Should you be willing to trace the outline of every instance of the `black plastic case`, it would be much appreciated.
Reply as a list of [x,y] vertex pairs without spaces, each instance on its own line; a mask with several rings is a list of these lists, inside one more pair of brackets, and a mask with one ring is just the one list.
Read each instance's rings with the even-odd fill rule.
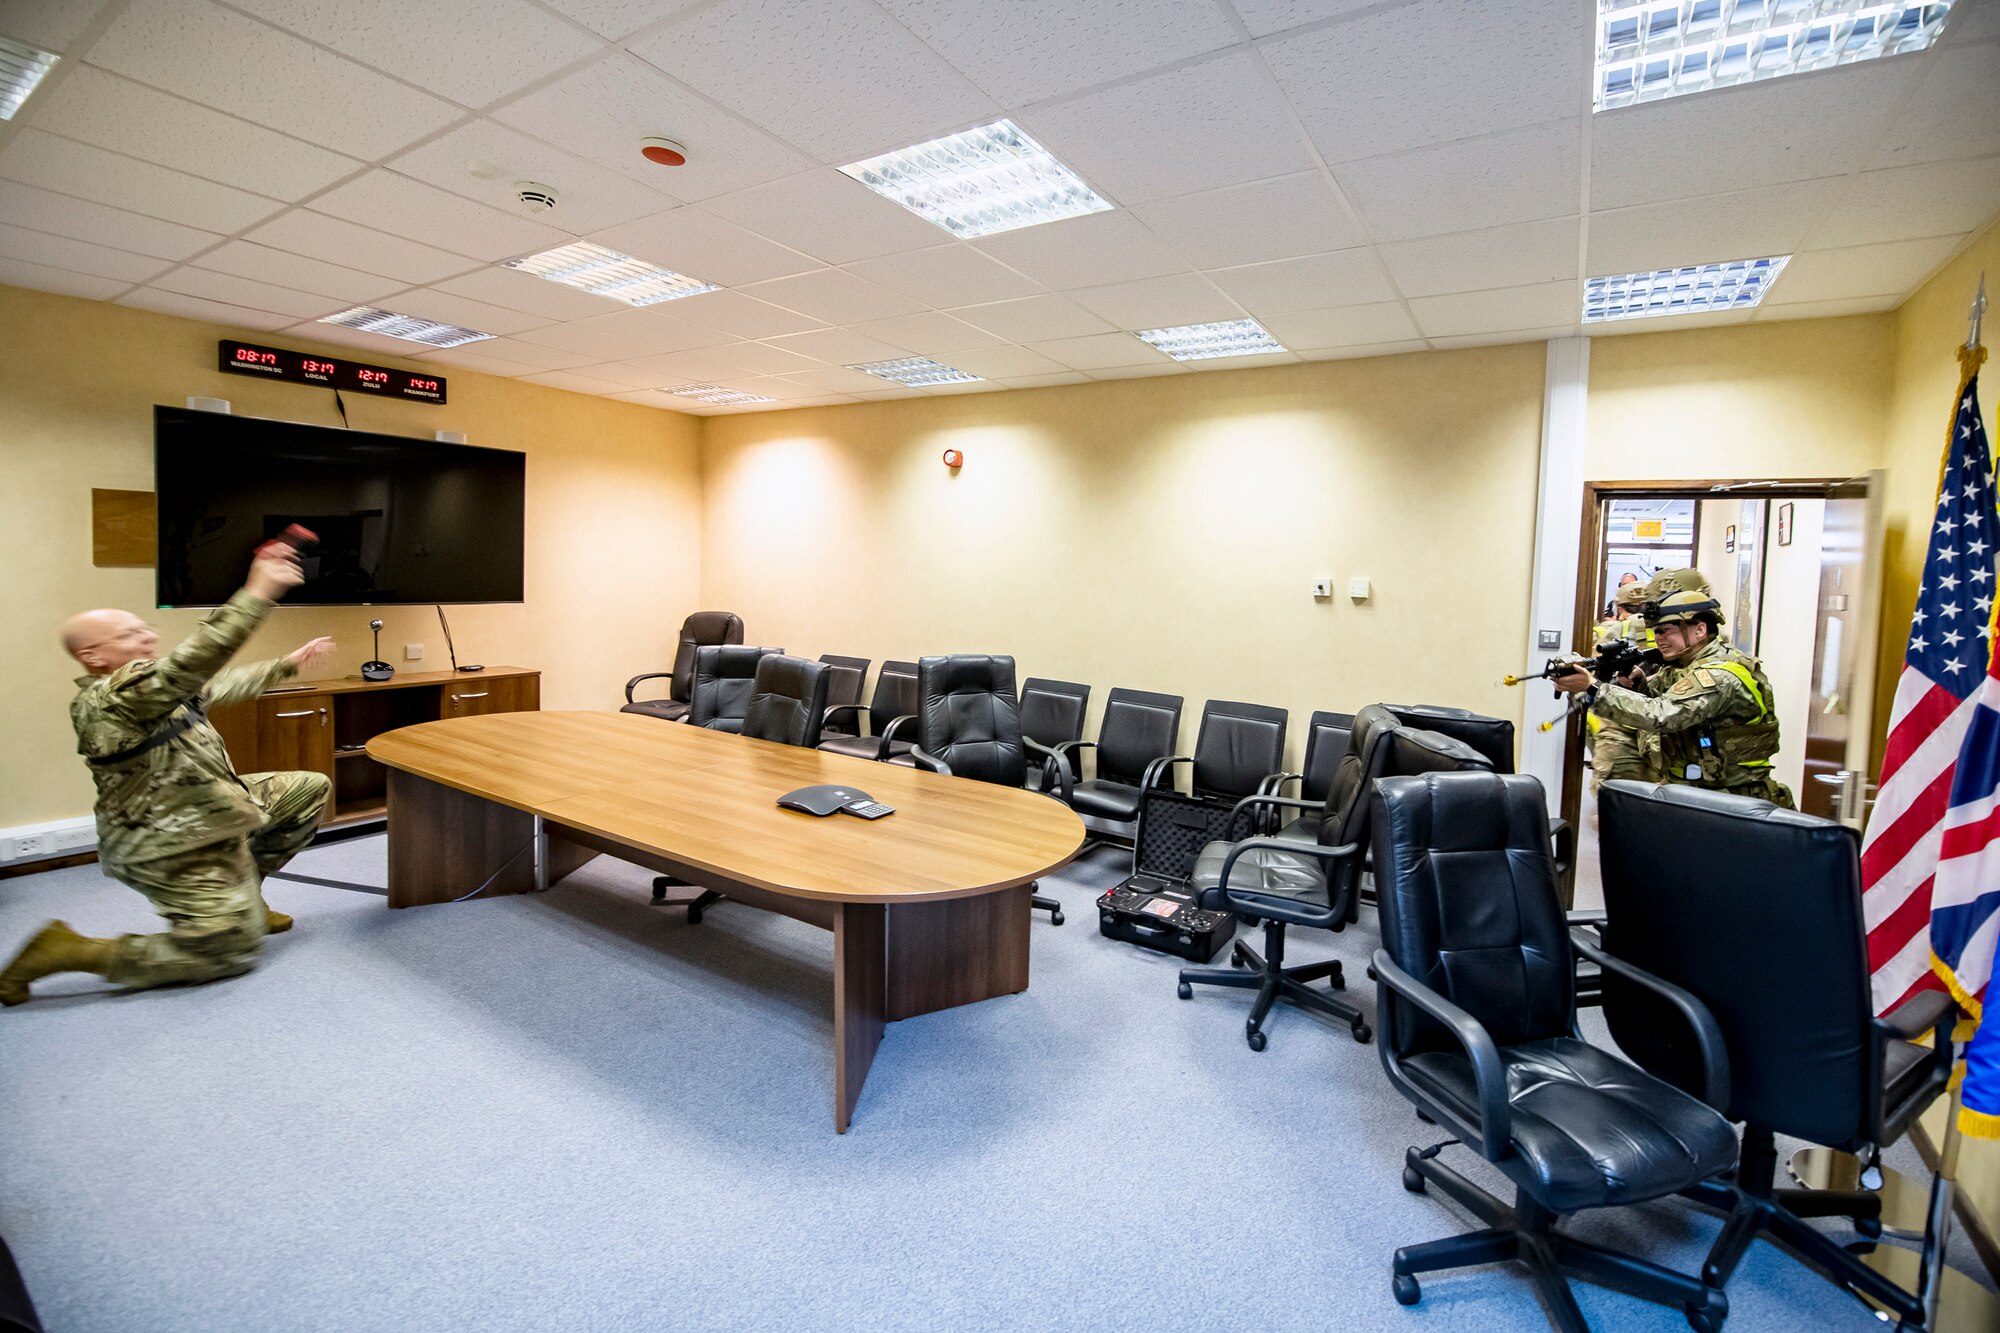
[[1145,793],[1135,837],[1135,874],[1097,899],[1101,935],[1202,963],[1212,959],[1233,937],[1237,923],[1234,913],[1196,908],[1188,883],[1199,851],[1212,841],[1235,841],[1253,835],[1252,814],[1231,815],[1235,803],[1152,788]]

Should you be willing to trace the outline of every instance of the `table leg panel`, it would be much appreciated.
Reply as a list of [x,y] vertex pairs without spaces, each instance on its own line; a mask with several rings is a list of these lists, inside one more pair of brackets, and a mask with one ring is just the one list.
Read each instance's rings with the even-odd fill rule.
[[1031,886],[945,901],[894,904],[887,909],[886,976],[886,1017],[892,1021],[1022,991],[1029,986],[1029,967]]
[[[475,889],[498,872],[481,897],[532,892],[535,888],[532,848],[533,817],[527,813],[393,768],[388,775],[388,905],[393,908],[450,902]],[[549,850],[551,880],[568,874],[597,853],[552,835]]]
[[880,904],[841,904],[834,920],[834,970],[835,1128],[845,1134],[885,1027],[885,912]]

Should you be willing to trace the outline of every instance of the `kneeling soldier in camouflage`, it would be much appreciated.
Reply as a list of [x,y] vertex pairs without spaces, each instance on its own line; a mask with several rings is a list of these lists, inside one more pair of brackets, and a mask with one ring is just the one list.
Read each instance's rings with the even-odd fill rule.
[[57,972],[86,971],[135,989],[240,975],[254,967],[264,934],[289,929],[292,918],[268,909],[261,894],[262,879],[282,866],[313,837],[326,807],[331,784],[318,772],[236,775],[222,739],[206,718],[207,706],[253,698],[277,682],[324,663],[335,649],[331,639],[315,639],[280,660],[221,670],[279,597],[302,581],[293,547],[276,541],[259,549],[243,588],[164,659],[155,630],[127,611],[101,610],[74,616],[63,628],[64,647],[87,669],[71,707],[72,721],[97,786],[96,816],[100,862],[106,873],[145,895],[172,927],[165,933],[98,940],[78,934],[62,921],[49,922],[0,974],[0,1004],[19,1005],[30,998],[29,983]]

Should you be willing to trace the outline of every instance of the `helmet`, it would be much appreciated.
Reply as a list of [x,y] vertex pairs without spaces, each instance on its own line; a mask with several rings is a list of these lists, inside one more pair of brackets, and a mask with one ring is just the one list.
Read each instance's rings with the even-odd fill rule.
[[1697,592],[1708,596],[1711,591],[1709,582],[1699,569],[1684,568],[1658,571],[1645,586],[1650,600],[1658,601],[1675,592]]
[[1663,624],[1690,622],[1703,615],[1711,616],[1719,628],[1724,622],[1719,602],[1705,589],[1700,591],[1670,591],[1644,613],[1648,628],[1657,628]]
[[1649,599],[1648,586],[1642,583],[1634,582],[1622,586],[1616,591],[1615,602],[1618,607],[1636,613]]

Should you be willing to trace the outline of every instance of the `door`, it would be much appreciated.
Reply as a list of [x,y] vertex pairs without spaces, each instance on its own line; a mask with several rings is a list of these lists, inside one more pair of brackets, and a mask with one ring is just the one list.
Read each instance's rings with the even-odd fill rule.
[[1808,714],[1803,788],[1797,795],[1800,809],[1860,828],[1872,791],[1871,756],[1883,515],[1883,472],[1877,471],[1829,490],[1824,511],[1811,693]]
[[333,779],[334,749],[330,694],[281,694],[261,697],[254,701],[253,767],[238,763],[239,771],[315,771]]

